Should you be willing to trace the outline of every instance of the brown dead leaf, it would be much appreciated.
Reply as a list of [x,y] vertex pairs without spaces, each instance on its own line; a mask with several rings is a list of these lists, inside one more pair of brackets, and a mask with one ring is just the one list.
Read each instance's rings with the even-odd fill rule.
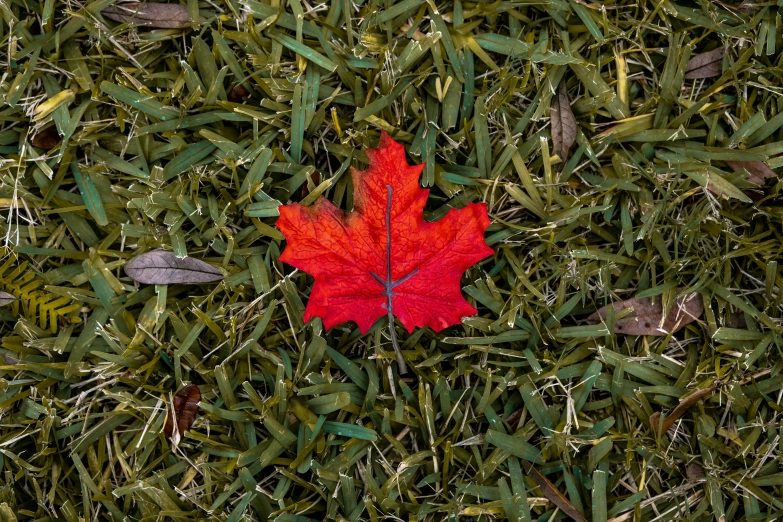
[[650,423],[653,431],[657,432],[660,423],[660,433],[666,433],[673,424],[691,407],[704,397],[712,394],[718,387],[713,385],[707,388],[696,391],[680,402],[670,414],[664,417],[662,424],[660,422],[660,412],[657,412],[650,416]]
[[242,100],[250,94],[246,87],[240,84],[235,85],[228,94],[228,101],[234,103],[241,103]]
[[[316,187],[320,184],[321,180],[320,173],[318,172],[314,172],[311,177],[313,183]],[[305,182],[302,187],[301,193],[303,198],[307,197],[310,193],[309,184]]]
[[705,477],[705,475],[703,467],[697,463],[693,462],[686,465],[686,478],[693,480],[698,480]]
[[31,141],[32,145],[36,147],[48,150],[56,146],[62,139],[55,126],[49,126],[34,135]]
[[687,64],[683,79],[699,79],[720,76],[722,71],[722,61],[725,55],[725,48],[718,48],[714,50],[694,55]]
[[550,108],[551,131],[553,147],[553,153],[558,155],[563,164],[567,161],[570,148],[576,142],[577,128],[577,123],[572,111],[568,95],[565,81],[561,81],[556,95]]
[[513,412],[506,418],[506,422],[513,428],[511,429],[516,429],[521,418],[524,408],[518,408]]
[[609,307],[613,307],[616,315],[627,309],[632,309],[631,314],[615,321],[615,333],[630,335],[641,335],[664,336],[677,331],[683,327],[699,318],[703,312],[703,300],[699,294],[690,294],[677,298],[670,312],[663,322],[663,308],[661,298],[635,298],[617,302],[603,307],[587,318],[588,324],[597,324],[605,320]]
[[154,28],[177,29],[190,27],[191,23],[188,12],[187,6],[178,4],[128,2],[107,7],[101,12],[105,17],[118,22]]
[[776,177],[778,176],[764,161],[728,161],[726,162],[733,170],[738,171],[744,169],[750,173],[750,175],[747,179],[748,182],[763,186],[765,178]]
[[[419,41],[427,37],[426,35],[419,30],[415,29],[411,37],[414,41]],[[412,25],[408,23],[404,23],[400,28],[400,33],[407,33],[411,29]]]
[[198,411],[198,403],[201,397],[200,389],[195,385],[191,384],[184,387],[175,394],[173,401],[173,413],[170,409],[164,428],[165,438],[171,438],[174,432],[174,422],[176,421],[178,435],[180,436],[191,427],[195,420],[195,417]]
[[725,321],[725,326],[729,328],[745,329],[747,327],[747,323],[743,311],[733,310],[730,315]]
[[530,478],[541,490],[543,494],[547,499],[564,513],[576,522],[588,522],[585,518],[557,488],[542,474],[532,464],[520,459],[526,473]]

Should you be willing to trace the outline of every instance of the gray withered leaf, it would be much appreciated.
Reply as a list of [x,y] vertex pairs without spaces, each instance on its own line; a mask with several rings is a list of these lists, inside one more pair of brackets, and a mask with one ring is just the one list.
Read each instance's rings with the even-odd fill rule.
[[751,174],[747,179],[748,182],[760,185],[764,185],[764,179],[777,176],[775,172],[763,161],[727,161],[727,164],[736,171],[744,169]]
[[654,300],[649,297],[624,300],[603,307],[588,317],[587,322],[591,324],[597,324],[605,320],[610,306],[617,315],[624,310],[631,309],[631,313],[615,321],[614,331],[621,334],[632,335],[641,335],[664,336],[677,331],[686,325],[698,319],[704,311],[702,297],[697,294],[688,294],[677,298],[670,312],[663,321],[663,306],[661,297],[657,296]]
[[194,284],[221,281],[224,277],[219,269],[201,260],[189,257],[179,258],[173,253],[161,250],[154,250],[140,255],[129,261],[124,267],[125,273],[135,281],[146,284]]
[[129,2],[106,7],[102,12],[103,16],[114,21],[153,28],[175,29],[191,27],[191,23],[186,5],[175,4]]
[[9,293],[0,291],[0,307],[5,306],[17,300],[17,298],[13,295]]
[[559,85],[557,92],[550,108],[551,130],[553,147],[553,152],[559,156],[563,163],[567,161],[570,148],[575,143],[577,134],[577,123],[571,108],[570,101],[567,92],[566,83],[564,79]]
[[718,48],[714,50],[697,54],[688,61],[685,72],[683,76],[684,79],[699,79],[720,76],[722,71],[722,61],[725,55],[725,48]]

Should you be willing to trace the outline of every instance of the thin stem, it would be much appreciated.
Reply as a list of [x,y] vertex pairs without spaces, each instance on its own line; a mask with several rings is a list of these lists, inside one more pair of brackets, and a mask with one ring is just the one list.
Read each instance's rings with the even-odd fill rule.
[[399,346],[397,340],[393,313],[391,309],[392,303],[391,305],[392,300],[391,296],[387,296],[388,315],[389,323],[389,329],[393,346],[395,350],[400,374],[403,375],[407,373],[407,368]]
[[387,299],[387,309],[390,334],[393,346],[395,350],[400,374],[407,374],[407,368],[399,346],[397,340],[394,319],[392,299],[394,295],[392,290],[394,283],[392,277],[391,254],[391,224],[392,202],[393,188],[387,184],[388,196],[387,200],[386,219],[387,245],[386,250],[386,266],[387,270],[384,293]]
[[396,281],[393,281],[391,259],[391,222],[392,200],[393,190],[391,186],[387,185],[388,193],[386,216],[387,248],[386,249],[386,279],[373,272],[370,273],[374,279],[384,286],[384,290],[382,294],[387,298],[387,310],[390,334],[393,346],[396,353],[400,374],[407,374],[407,368],[398,344],[394,322],[393,305],[392,299],[395,295],[393,289],[407,280],[418,272],[416,268],[408,274]]

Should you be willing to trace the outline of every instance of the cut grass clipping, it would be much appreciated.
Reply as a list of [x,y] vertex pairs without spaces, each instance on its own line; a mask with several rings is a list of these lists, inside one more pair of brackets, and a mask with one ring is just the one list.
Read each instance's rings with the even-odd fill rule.
[[[0,351],[0,520],[6,521],[468,521],[761,521],[779,519],[783,511],[782,348],[783,112],[783,7],[775,2],[717,0],[488,2],[224,0],[172,3],[56,0],[0,2]],[[424,220],[435,222],[475,201],[486,203],[491,221],[485,240],[495,253],[467,270],[460,287],[478,313],[441,332],[391,325],[409,372],[401,376],[386,316],[363,335],[352,322],[325,331],[320,318],[302,322],[314,280],[278,259],[286,243],[275,225],[281,204],[311,205],[322,195],[346,212],[354,207],[350,168],[367,169],[366,148],[377,147],[382,129],[405,147],[409,164],[426,163],[419,183],[430,191]]]

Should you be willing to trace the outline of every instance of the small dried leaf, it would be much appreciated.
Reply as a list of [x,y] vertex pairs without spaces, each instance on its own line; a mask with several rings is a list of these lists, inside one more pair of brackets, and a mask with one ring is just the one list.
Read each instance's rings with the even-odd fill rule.
[[118,22],[155,28],[174,29],[191,27],[187,6],[178,4],[128,2],[108,7],[101,12],[105,17]]
[[776,177],[778,176],[764,161],[727,161],[726,163],[733,169],[736,171],[744,169],[750,173],[750,175],[747,179],[748,182],[763,186],[765,178]]
[[687,64],[683,79],[699,79],[720,76],[722,71],[722,61],[725,55],[725,49],[721,47],[714,50],[698,54],[692,57]]
[[704,470],[702,466],[695,462],[690,462],[686,467],[686,475],[688,479],[695,480],[702,479],[705,475]]
[[731,328],[744,329],[748,326],[745,318],[745,314],[741,311],[737,310],[732,310],[730,316],[726,319],[725,324],[726,327]]
[[250,94],[248,90],[243,85],[239,84],[232,88],[228,95],[228,101],[235,103],[239,103],[246,97]]
[[0,291],[0,307],[8,305],[17,300],[17,297],[11,294],[6,292]]
[[180,436],[193,425],[198,409],[198,403],[201,397],[200,389],[195,385],[191,384],[184,387],[176,393],[173,399],[173,411],[169,411],[164,428],[166,438],[172,437],[174,430],[174,424],[176,421],[177,431]]
[[541,490],[544,496],[564,513],[576,522],[587,522],[585,518],[558,489],[542,474],[531,464],[521,459],[525,472],[530,478]]
[[[316,187],[320,184],[321,180],[320,173],[315,171],[311,176],[311,178],[313,183]],[[309,184],[305,183],[302,187],[302,199],[306,198],[310,193]]]
[[[416,41],[419,41],[427,37],[426,35],[416,28],[411,36],[411,38]],[[411,29],[412,25],[407,22],[400,27],[399,31],[402,33],[407,33]]]
[[[669,429],[689,408],[695,404],[702,398],[713,393],[717,389],[716,385],[697,391],[681,401],[669,415],[665,416],[660,428],[660,433],[666,433]],[[650,422],[653,430],[657,432],[660,422],[660,413],[657,412],[650,416]]]
[[553,153],[558,155],[562,162],[567,162],[569,151],[576,140],[577,132],[577,123],[571,108],[565,81],[561,81],[556,95],[550,109],[551,129],[553,148]]
[[31,142],[33,146],[49,150],[57,145],[62,139],[55,126],[50,126],[40,131],[32,138]]
[[198,259],[188,257],[178,258],[174,253],[161,250],[154,250],[137,256],[125,265],[124,269],[127,275],[136,281],[145,284],[194,284],[221,281],[224,277],[220,270],[205,262]]
[[506,418],[506,423],[513,428],[516,428],[521,418],[524,408],[518,408],[513,412]]
[[683,327],[699,318],[703,312],[703,300],[699,294],[690,294],[677,298],[672,309],[663,322],[663,308],[661,299],[645,298],[635,298],[617,302],[603,307],[588,317],[587,322],[591,324],[598,324],[605,319],[610,305],[617,314],[627,309],[632,309],[631,314],[615,322],[614,332],[629,335],[641,335],[664,336],[677,331]]

